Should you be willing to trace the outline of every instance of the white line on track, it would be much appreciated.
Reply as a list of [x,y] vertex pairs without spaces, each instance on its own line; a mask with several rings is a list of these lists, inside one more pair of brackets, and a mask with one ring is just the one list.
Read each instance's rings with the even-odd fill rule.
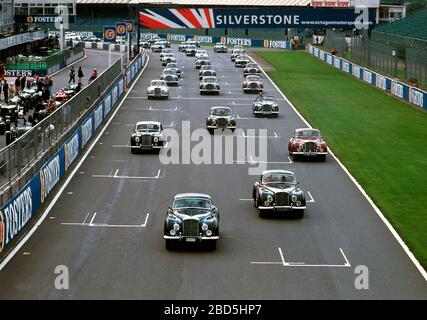
[[114,224],[98,223],[94,223],[94,219],[95,219],[97,213],[94,213],[90,223],[85,223],[86,219],[83,223],[71,223],[73,222],[68,223],[64,222],[65,223],[61,223],[61,225],[76,226],[98,227],[111,228],[145,228],[147,225],[149,217],[149,213],[146,214],[145,220],[143,224]]
[[[331,156],[332,156],[349,178],[362,194],[391,233],[423,277],[426,282],[427,280],[427,273],[420,263],[413,254],[397,232],[391,224],[385,217],[381,210],[377,206],[363,188],[347,169],[329,147],[329,152]],[[299,117],[307,126],[307,127],[312,128],[312,127],[309,123],[301,114],[292,103],[284,94],[263,69],[260,65],[261,71],[270,82]],[[255,63],[255,61],[249,55],[248,57]]]
[[313,203],[316,202],[309,191],[307,191],[308,196],[309,194],[310,200],[306,201],[307,202]]
[[120,109],[126,99],[144,72],[149,62],[149,55],[147,55],[146,63],[118,106],[110,118],[98,134],[90,144],[87,149],[82,156],[82,157],[63,184],[36,223],[16,246],[0,264],[0,272],[13,257],[25,244],[35,232],[49,214],[52,209],[70,182],[78,171],[85,160],[97,143],[105,131],[112,120]]

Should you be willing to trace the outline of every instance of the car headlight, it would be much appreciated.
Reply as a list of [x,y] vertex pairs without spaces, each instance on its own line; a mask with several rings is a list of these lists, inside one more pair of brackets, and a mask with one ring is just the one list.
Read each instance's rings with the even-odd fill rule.
[[298,200],[296,203],[296,204],[298,207],[301,206],[302,203],[300,203],[302,202]]
[[302,144],[304,143],[300,143],[298,147],[299,150],[302,150],[304,145]]
[[273,197],[270,195],[267,196],[267,201],[270,203],[274,202],[273,201]]
[[208,225],[204,223],[202,226],[202,231],[206,232],[208,229]]
[[206,233],[206,235],[210,237],[211,235],[212,237],[212,231],[211,230],[207,230]]
[[154,137],[153,140],[156,144],[159,140],[159,138],[158,137]]
[[214,118],[210,120],[213,122],[211,123],[215,125],[216,123],[216,119]]
[[296,195],[292,195],[291,197],[291,201],[294,202],[296,202],[298,199]]
[[175,231],[179,231],[180,227],[180,225],[176,223],[173,225],[173,230]]
[[135,140],[136,143],[139,143],[140,141],[140,137],[136,136],[134,140]]
[[168,93],[167,92],[167,90],[166,89],[162,89],[161,93],[162,92],[164,94]]

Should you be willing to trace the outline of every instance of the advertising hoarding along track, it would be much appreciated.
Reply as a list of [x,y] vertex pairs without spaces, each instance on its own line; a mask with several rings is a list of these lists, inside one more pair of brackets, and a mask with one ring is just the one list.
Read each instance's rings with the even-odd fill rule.
[[158,8],[140,9],[139,16],[139,23],[142,28],[257,28],[315,28],[322,27],[347,29],[362,28],[366,29],[374,27],[375,21],[375,9],[345,8],[296,8],[290,7],[288,8],[187,8],[176,8],[172,9],[164,8]]

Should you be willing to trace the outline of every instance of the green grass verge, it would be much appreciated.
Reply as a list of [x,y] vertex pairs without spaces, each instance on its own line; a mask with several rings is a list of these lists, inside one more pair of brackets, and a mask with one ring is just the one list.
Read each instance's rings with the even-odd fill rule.
[[427,267],[427,113],[413,107],[320,61],[305,52],[273,52],[264,51],[256,53],[277,69],[268,73],[271,78],[282,90],[313,127],[318,127],[334,152],[366,191],[399,233],[423,266]]

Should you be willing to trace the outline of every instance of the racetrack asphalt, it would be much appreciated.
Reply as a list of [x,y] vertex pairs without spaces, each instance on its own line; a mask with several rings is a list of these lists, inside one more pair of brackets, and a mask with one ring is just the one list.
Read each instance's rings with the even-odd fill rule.
[[[264,75],[265,95],[273,95],[279,100],[280,114],[278,119],[252,118],[251,105],[256,95],[242,93],[242,70],[234,67],[230,60],[230,54],[216,54],[208,47],[211,62],[216,67],[221,86],[220,96],[201,96],[198,89],[199,81],[193,58],[176,51],[177,62],[185,67],[180,86],[170,88],[170,99],[162,101],[146,99],[146,89],[150,81],[159,77],[162,70],[158,54],[150,53],[149,65],[123,103],[121,107],[42,225],[0,273],[0,299],[381,299],[427,299],[427,283],[371,206],[334,159],[328,155],[326,162],[306,161],[290,162],[287,153],[287,142],[294,129],[306,126]],[[157,154],[131,154],[128,146],[133,125],[140,120],[156,120],[181,132],[181,121],[191,121],[191,129],[204,128],[207,112],[212,105],[230,105],[239,116],[238,127],[244,129],[268,129],[268,169],[281,168],[294,171],[309,201],[303,220],[279,217],[260,218],[250,199],[256,176],[248,175],[249,164],[194,164],[162,165]],[[174,195],[183,192],[201,192],[210,194],[221,213],[220,238],[216,252],[185,247],[175,251],[167,251],[162,237],[165,213]],[[70,275],[69,290],[55,290],[55,268],[59,265],[67,265]],[[369,271],[369,289],[356,289],[357,266],[366,266]]]

